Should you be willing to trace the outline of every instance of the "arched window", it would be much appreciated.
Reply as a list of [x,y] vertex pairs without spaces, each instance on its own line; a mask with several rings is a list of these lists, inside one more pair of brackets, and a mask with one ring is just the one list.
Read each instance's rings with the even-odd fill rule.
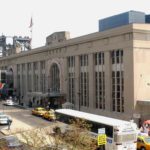
[[51,68],[50,74],[51,78],[51,87],[50,85],[51,89],[51,92],[60,92],[60,72],[58,67],[57,64],[53,64]]

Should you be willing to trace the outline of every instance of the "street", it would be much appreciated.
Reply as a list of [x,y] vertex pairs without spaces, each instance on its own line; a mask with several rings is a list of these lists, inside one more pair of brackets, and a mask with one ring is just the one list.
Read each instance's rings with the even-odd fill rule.
[[[39,128],[48,126],[53,123],[52,122],[45,120],[44,119],[40,117],[34,116],[31,114],[31,109],[23,109],[16,106],[6,106],[2,104],[2,100],[0,103],[0,112],[3,112],[8,115],[11,116],[11,117],[13,121],[11,127],[11,128],[16,129],[14,128],[18,129],[29,128],[31,129],[32,128]],[[0,130],[5,129],[9,128],[8,127],[7,125],[0,125]],[[0,137],[4,136],[0,131]]]

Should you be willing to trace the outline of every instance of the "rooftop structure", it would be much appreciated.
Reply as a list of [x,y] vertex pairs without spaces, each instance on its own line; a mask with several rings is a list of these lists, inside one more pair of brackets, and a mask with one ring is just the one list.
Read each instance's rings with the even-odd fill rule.
[[103,31],[114,28],[125,25],[135,23],[150,23],[150,15],[145,15],[145,13],[144,12],[134,11],[130,11],[116,15],[106,18],[99,20],[99,30],[100,32]]
[[3,35],[1,36],[0,37],[0,57],[8,56],[14,54],[19,53],[25,51],[31,50],[31,44],[30,46],[31,39],[29,37],[25,36],[26,37],[18,36],[12,36],[14,37],[8,36]]

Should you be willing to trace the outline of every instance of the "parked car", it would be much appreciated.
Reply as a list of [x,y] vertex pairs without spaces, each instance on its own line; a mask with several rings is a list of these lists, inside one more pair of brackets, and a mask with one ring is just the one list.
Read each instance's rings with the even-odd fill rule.
[[32,110],[32,113],[33,115],[42,116],[47,112],[45,108],[39,107],[35,108]]
[[55,111],[52,109],[48,110],[50,111],[45,112],[45,115],[44,113],[43,118],[47,119],[51,121],[56,120],[56,118]]
[[137,143],[137,149],[142,150],[150,150],[150,137],[149,136],[145,136],[141,135],[143,136],[138,136]]
[[16,104],[10,99],[7,99],[3,104],[8,106],[12,106]]
[[0,124],[8,124],[11,119],[12,121],[11,117],[3,113],[0,113]]

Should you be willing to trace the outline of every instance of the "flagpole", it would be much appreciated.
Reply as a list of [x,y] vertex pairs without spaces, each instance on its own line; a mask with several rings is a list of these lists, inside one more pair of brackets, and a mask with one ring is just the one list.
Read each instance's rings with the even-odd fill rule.
[[32,44],[33,32],[32,33],[33,27],[31,25],[31,31],[30,29],[31,35],[30,34],[31,38],[31,42],[30,44],[31,46],[31,50],[32,48]]
[[33,33],[33,21],[31,16],[31,18],[29,27],[30,29],[30,39],[31,37],[30,44],[32,50],[32,45]]

